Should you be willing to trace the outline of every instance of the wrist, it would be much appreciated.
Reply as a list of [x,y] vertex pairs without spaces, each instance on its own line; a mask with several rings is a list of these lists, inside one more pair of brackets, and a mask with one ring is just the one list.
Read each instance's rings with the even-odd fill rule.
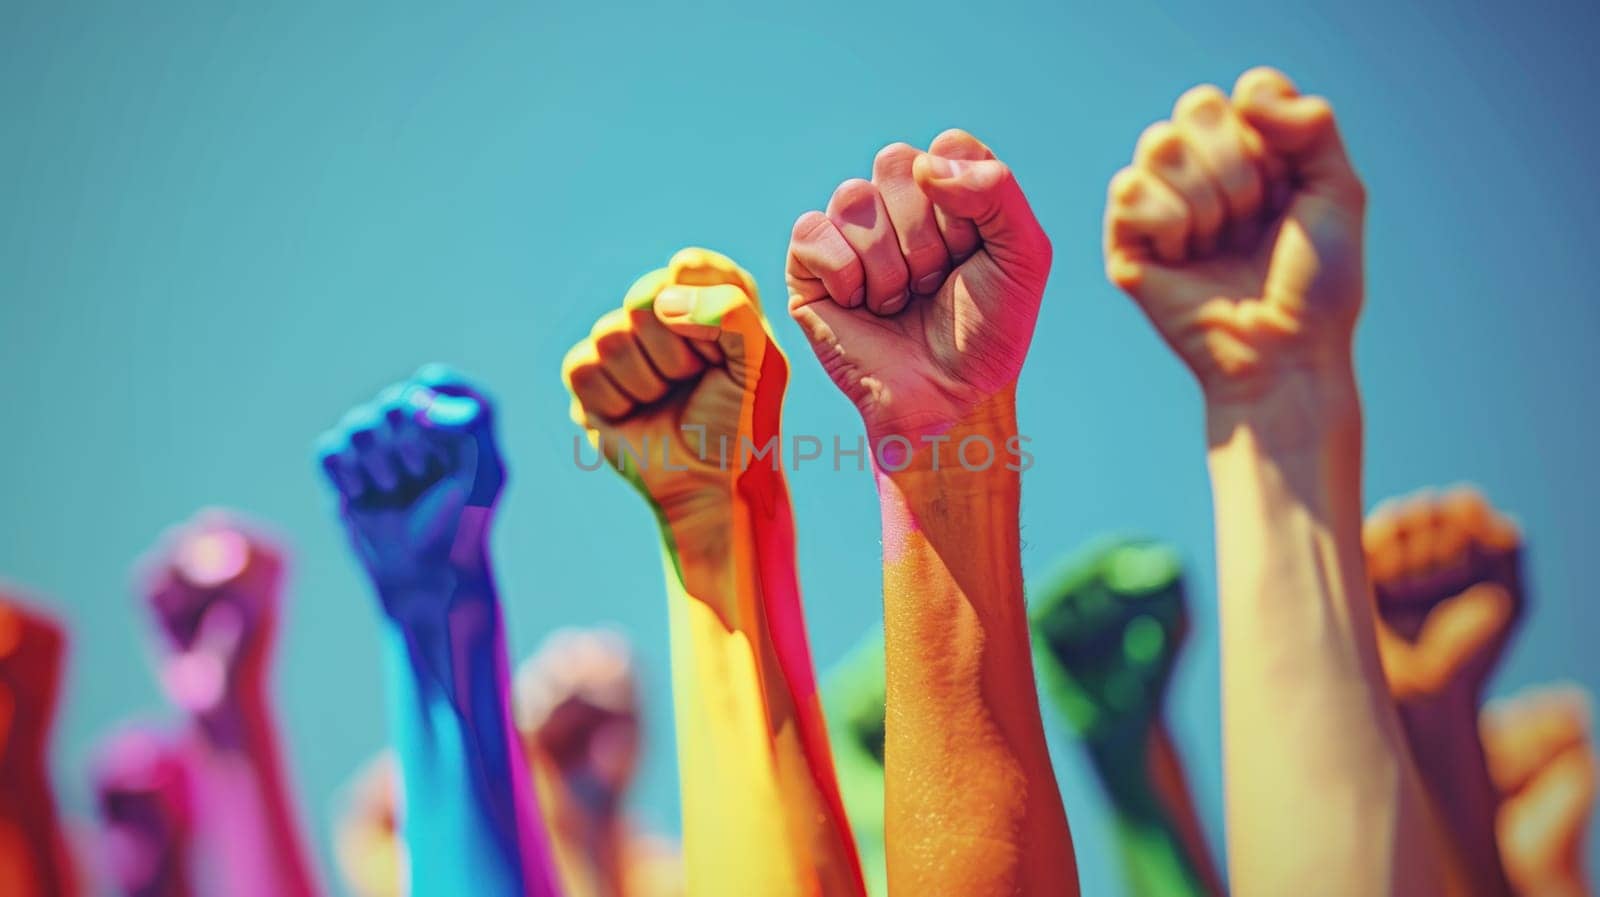
[[1011,480],[1031,463],[1031,458],[1022,450],[1027,440],[1018,433],[1015,398],[1015,383],[977,404],[952,424],[937,431],[917,431],[869,430],[869,448],[875,476],[881,481],[890,479],[905,486],[939,483],[945,486],[966,487],[981,490],[989,483]]
[[707,486],[656,501],[655,509],[666,537],[670,539],[679,557],[689,559],[724,555],[729,531],[735,524],[736,508],[732,487]]
[[378,590],[384,611],[394,624],[407,631],[443,628],[452,611],[462,604],[492,602],[494,598],[486,553],[481,548],[474,552],[453,556],[446,562],[410,570],[405,577],[378,583]]
[[1267,377],[1245,383],[1232,383],[1226,388],[1206,390],[1205,401],[1208,434],[1213,445],[1225,442],[1241,428],[1255,433],[1259,443],[1268,448],[1289,448],[1311,445],[1360,426],[1360,402],[1353,365],[1348,358],[1282,369]]
[[192,718],[199,733],[210,745],[240,747],[251,743],[250,735],[264,724],[267,707],[266,692],[263,679],[240,676],[214,704],[193,711]]
[[1085,741],[1086,751],[1111,803],[1121,816],[1156,817],[1160,815],[1161,803],[1150,776],[1150,764],[1149,737],[1128,736]]

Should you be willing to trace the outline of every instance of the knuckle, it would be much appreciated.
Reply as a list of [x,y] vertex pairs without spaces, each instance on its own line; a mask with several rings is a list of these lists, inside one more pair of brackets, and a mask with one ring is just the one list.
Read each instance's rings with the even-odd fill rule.
[[851,178],[841,183],[835,190],[830,203],[830,208],[853,208],[877,201],[878,192],[876,187],[870,181],[860,178]]
[[1162,120],[1153,123],[1146,127],[1136,142],[1135,158],[1147,164],[1164,165],[1172,165],[1180,161],[1185,148],[1179,130],[1170,120]]
[[1174,107],[1177,114],[1185,116],[1223,111],[1227,104],[1227,97],[1219,87],[1213,84],[1201,84],[1186,90],[1178,99]]
[[1131,166],[1120,170],[1113,175],[1108,185],[1108,199],[1114,204],[1124,205],[1138,202],[1143,190],[1143,180],[1139,171]]
[[831,223],[823,212],[812,210],[804,213],[797,218],[791,230],[791,242],[810,242],[822,238],[830,227]]
[[895,170],[901,168],[908,168],[911,161],[915,159],[919,151],[905,142],[894,142],[883,147],[874,156],[873,166],[874,172]]

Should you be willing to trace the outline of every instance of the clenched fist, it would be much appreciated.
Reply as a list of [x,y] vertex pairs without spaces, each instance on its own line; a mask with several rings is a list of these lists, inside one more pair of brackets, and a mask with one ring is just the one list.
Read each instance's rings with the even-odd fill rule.
[[1442,493],[1424,492],[1382,505],[1368,518],[1363,530],[1363,542],[1382,624],[1379,641],[1391,691],[1401,704],[1438,699],[1446,691],[1462,691],[1474,702],[1509,639],[1512,626],[1524,608],[1524,587],[1521,575],[1521,536],[1516,526],[1471,488],[1457,488]]
[[269,540],[224,511],[208,510],[170,531],[142,562],[143,597],[161,636],[160,678],[171,700],[190,713],[206,713],[220,709],[224,701],[238,694],[242,687],[260,686],[277,621],[284,568],[283,553]]
[[468,380],[443,366],[429,365],[409,380],[386,389],[373,402],[356,408],[319,441],[319,460],[339,499],[340,510],[356,552],[376,584],[390,615],[408,611],[406,596],[428,592],[449,577],[484,574],[486,532],[506,475],[494,438],[492,406],[486,396]]
[[1500,796],[1492,782],[1479,736],[1478,718],[1481,693],[1524,607],[1524,586],[1520,572],[1521,538],[1517,527],[1470,488],[1455,488],[1442,493],[1424,492],[1384,504],[1370,516],[1363,531],[1368,570],[1376,595],[1380,657],[1418,769],[1478,895],[1512,894],[1504,869],[1496,862],[1494,822]]
[[1522,897],[1584,897],[1593,893],[1583,849],[1592,818],[1600,773],[1590,731],[1590,698],[1577,686],[1555,686],[1529,690],[1486,707],[1480,722],[1490,772],[1501,799],[1495,826],[1501,859],[1516,893]]
[[182,895],[190,893],[187,868],[192,819],[187,774],[180,749],[157,730],[129,729],[115,734],[102,748],[94,770],[94,785],[102,828],[101,849],[107,869],[121,894],[137,897],[148,895]]
[[1013,386],[1025,359],[1051,263],[1052,249],[1010,169],[972,135],[955,129],[939,135],[925,153],[906,144],[888,145],[875,158],[871,180],[848,179],[835,190],[825,212],[806,212],[794,224],[787,261],[790,312],[806,334],[824,369],[861,413],[871,439],[945,432],[981,403]]
[[1348,368],[1351,336],[1363,298],[1362,233],[1366,193],[1345,152],[1330,106],[1321,98],[1301,96],[1290,81],[1278,71],[1258,67],[1239,77],[1231,98],[1212,85],[1196,87],[1179,98],[1171,119],[1151,125],[1139,139],[1132,163],[1111,180],[1105,223],[1105,250],[1108,278],[1135,298],[1163,336],[1194,372],[1210,399],[1256,398],[1292,369]]
[[667,267],[642,276],[629,290],[620,308],[602,315],[588,337],[573,347],[563,362],[563,378],[573,396],[573,418],[588,431],[590,440],[673,522],[702,517],[726,506],[737,477],[746,470],[778,469],[776,444],[769,450],[766,444],[777,435],[781,402],[788,375],[787,362],[769,334],[752,277],[728,258],[710,250],[690,248],[676,253]]
[[1060,706],[1077,734],[1087,741],[1099,760],[1143,762],[1142,751],[1153,727],[1157,725],[1178,652],[1188,628],[1181,563],[1175,551],[1162,544],[1137,540],[1115,540],[1098,545],[1036,590],[1031,626],[1045,651],[1044,665]]
[[563,629],[549,635],[537,653],[520,664],[516,674],[514,716],[527,748],[550,759],[585,812],[607,818],[618,813],[635,771],[640,749],[640,730],[635,669],[628,644],[620,634],[604,629],[582,630]]

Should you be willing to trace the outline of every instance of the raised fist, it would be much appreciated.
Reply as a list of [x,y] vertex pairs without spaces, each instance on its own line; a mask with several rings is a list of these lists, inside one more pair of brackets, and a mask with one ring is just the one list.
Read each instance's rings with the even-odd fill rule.
[[756,457],[777,434],[779,410],[788,375],[787,362],[766,328],[753,278],[727,258],[710,250],[690,248],[676,253],[667,267],[642,276],[629,290],[621,307],[602,316],[586,339],[574,346],[563,362],[563,378],[573,396],[573,419],[588,430],[591,442],[672,521],[697,514],[705,505],[725,505],[735,480],[744,470],[776,469],[776,447],[764,457]]
[[1380,617],[1379,644],[1391,692],[1402,705],[1436,698],[1453,690],[1475,699],[1500,656],[1525,602],[1521,571],[1521,538],[1517,527],[1471,488],[1456,488],[1440,493],[1426,491],[1382,505],[1370,515],[1363,529],[1363,541]]
[[602,816],[617,814],[635,771],[641,746],[635,671],[628,644],[620,635],[607,629],[559,630],[551,634],[537,653],[518,666],[514,690],[515,719],[528,748],[549,759],[586,812]]
[[1363,297],[1362,236],[1365,190],[1348,160],[1329,104],[1321,98],[1302,96],[1281,72],[1257,67],[1238,78],[1231,99],[1212,85],[1193,88],[1178,100],[1171,120],[1150,125],[1138,142],[1132,163],[1111,180],[1105,223],[1105,254],[1109,279],[1134,297],[1166,340],[1194,372],[1209,397],[1253,396],[1287,370],[1348,367],[1351,337]]
[[443,366],[429,364],[409,380],[388,388],[369,404],[357,407],[319,440],[318,453],[323,468],[338,495],[340,510],[355,550],[374,581],[390,614],[403,613],[405,598],[420,591],[432,594],[441,581],[453,576],[479,574],[485,570],[485,536],[506,475],[494,439],[492,405],[485,395],[468,380]]
[[1481,715],[1481,733],[1489,768],[1501,801],[1497,816],[1496,835],[1503,866],[1517,894],[1538,897],[1580,897],[1591,893],[1584,861],[1584,848],[1597,794],[1597,764],[1592,741],[1588,695],[1576,686],[1535,689],[1491,704]]
[[276,628],[284,568],[283,553],[274,543],[228,512],[210,509],[169,530],[139,564],[142,597],[157,626],[162,653],[158,661],[161,682],[172,701],[193,714],[217,710],[243,686],[258,686],[265,674],[266,661]]
[[529,747],[550,759],[585,810],[605,815],[617,813],[638,765],[638,686],[634,673],[634,661],[622,636],[608,630],[559,630],[548,637],[537,653],[518,666],[514,700],[518,728]]
[[1174,550],[1158,543],[1135,540],[1111,540],[1097,544],[1036,589],[1031,626],[1043,649],[1044,675],[1071,727],[1093,748],[1108,748],[1142,764],[1145,743],[1159,716],[1176,657],[1188,628],[1181,564]]
[[875,158],[871,180],[849,179],[835,190],[825,212],[807,211],[794,224],[787,262],[790,313],[806,334],[826,372],[862,414],[870,438],[914,436],[945,431],[981,403],[1013,386],[1026,356],[1051,263],[1052,249],[1009,168],[971,134],[951,129],[935,139],[926,153],[902,143],[885,147]]
[[94,768],[94,785],[102,829],[102,852],[108,872],[122,895],[186,894],[190,891],[180,883],[187,879],[186,863],[191,822],[187,776],[179,748],[158,732],[131,728],[112,737],[102,748]]

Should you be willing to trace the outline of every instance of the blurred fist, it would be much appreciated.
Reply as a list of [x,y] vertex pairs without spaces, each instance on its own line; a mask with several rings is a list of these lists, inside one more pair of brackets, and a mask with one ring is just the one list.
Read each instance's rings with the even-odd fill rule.
[[1391,692],[1402,706],[1459,690],[1475,698],[1501,655],[1524,604],[1520,532],[1510,520],[1493,509],[1476,490],[1460,486],[1441,493],[1425,491],[1378,506],[1364,524],[1363,541],[1380,619],[1379,646]]
[[1178,99],[1171,120],[1150,125],[1138,141],[1132,164],[1111,180],[1105,223],[1105,254],[1109,279],[1134,298],[1212,398],[1253,396],[1287,370],[1349,366],[1350,342],[1363,297],[1362,233],[1366,193],[1347,157],[1329,104],[1321,98],[1302,96],[1281,72],[1259,67],[1239,77],[1231,98],[1212,85],[1196,87]]
[[127,895],[188,894],[190,889],[184,886],[191,820],[186,774],[179,748],[157,732],[131,728],[114,736],[102,747],[93,774],[97,806],[102,826],[101,851],[107,870],[120,893]]
[[827,374],[861,412],[870,437],[930,434],[947,429],[983,401],[1013,386],[1026,356],[1053,252],[1009,168],[972,135],[953,129],[938,136],[926,152],[901,143],[885,147],[875,158],[871,180],[849,179],[835,190],[825,210],[804,213],[793,226],[787,262],[790,313],[806,334]]
[[1110,747],[1132,762],[1143,764],[1145,742],[1159,716],[1179,648],[1188,628],[1181,564],[1172,548],[1149,541],[1117,540],[1101,543],[1063,569],[1036,592],[1031,626],[1044,648],[1046,681],[1051,683],[1071,727],[1092,746]]
[[588,812],[606,816],[618,812],[637,765],[640,743],[635,669],[627,642],[616,632],[597,630],[560,630],[551,634],[536,654],[523,662],[517,670],[514,693],[516,722],[528,748],[550,759],[570,791]]
[[1596,800],[1597,767],[1590,729],[1589,700],[1587,694],[1575,686],[1536,689],[1491,704],[1481,715],[1481,734],[1489,769],[1501,799],[1495,827],[1502,863],[1517,894],[1527,897],[1582,897],[1591,893],[1583,851]]
[[358,897],[402,897],[405,891],[407,856],[399,831],[398,819],[400,810],[399,777],[393,754],[386,750],[366,763],[356,774],[339,803],[338,817],[335,821],[334,848],[335,860],[346,887]]
[[168,531],[139,564],[143,601],[156,622],[160,643],[159,675],[172,702],[193,714],[216,710],[242,687],[260,685],[277,622],[284,567],[282,550],[231,513],[210,508]]
[[53,721],[65,650],[65,637],[59,625],[49,617],[24,605],[10,593],[0,590],[0,782],[14,772],[33,772],[35,762],[41,760]]
[[573,419],[588,431],[591,442],[672,521],[699,512],[705,506],[725,505],[737,475],[747,467],[775,469],[776,453],[764,459],[752,459],[778,431],[778,413],[788,374],[787,362],[768,332],[752,277],[726,257],[708,250],[691,248],[678,252],[666,267],[642,276],[629,290],[620,308],[602,315],[588,337],[573,347],[563,362],[563,379],[573,396]]
[[355,408],[319,440],[318,453],[323,468],[338,497],[340,510],[356,553],[374,581],[390,615],[404,614],[407,597],[463,572],[474,574],[484,571],[487,528],[506,476],[494,438],[492,405],[486,396],[466,378],[442,366],[429,364],[408,380],[385,389],[372,402]]

